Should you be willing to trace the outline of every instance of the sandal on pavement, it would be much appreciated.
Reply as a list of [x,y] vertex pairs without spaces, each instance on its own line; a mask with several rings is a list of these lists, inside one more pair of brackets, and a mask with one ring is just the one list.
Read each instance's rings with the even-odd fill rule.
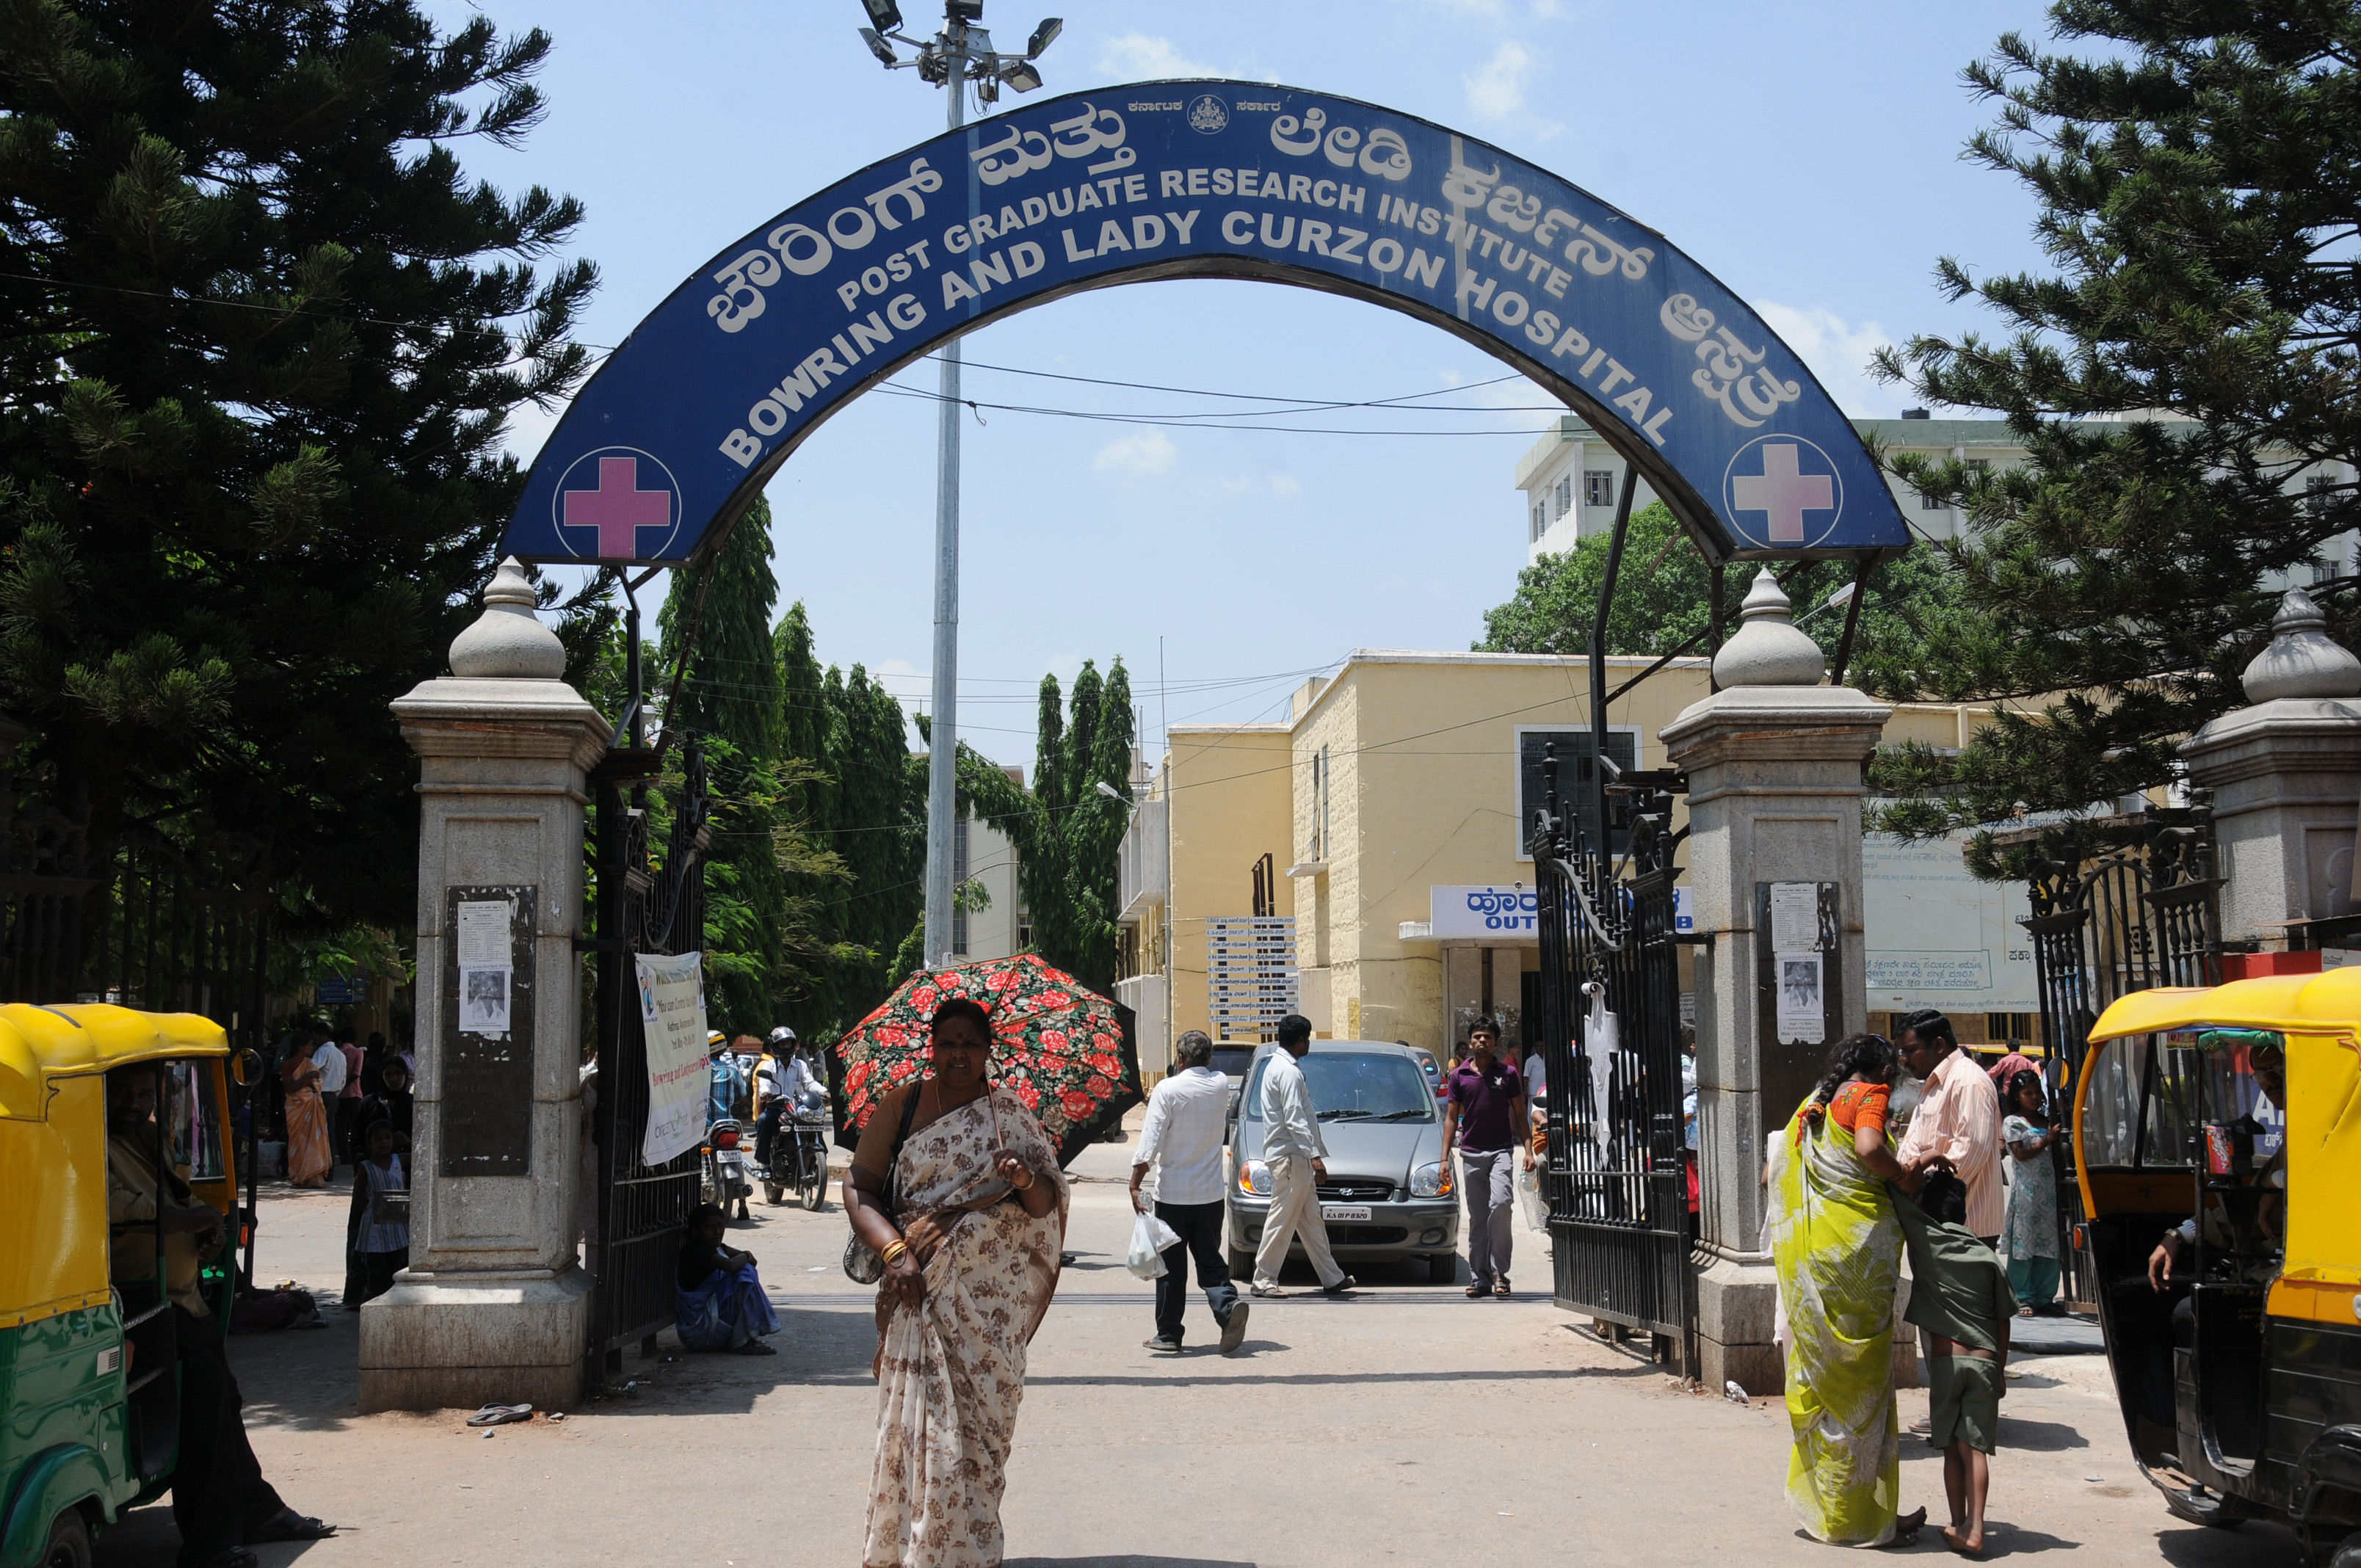
[[1922,1507],[1911,1514],[1897,1518],[1894,1535],[1886,1544],[1891,1547],[1905,1547],[1913,1544],[1927,1521],[1927,1509]]
[[1357,1287],[1356,1277],[1348,1274],[1343,1277],[1335,1284],[1321,1287],[1322,1294],[1331,1297],[1340,1297],[1353,1292]]
[[1491,1297],[1494,1288],[1488,1284],[1477,1283],[1468,1285],[1464,1294],[1470,1299]]
[[1505,1273],[1496,1276],[1495,1286],[1495,1294],[1504,1298],[1511,1295],[1511,1289],[1510,1277]]
[[466,1424],[471,1428],[481,1428],[530,1420],[533,1413],[533,1408],[530,1404],[499,1405],[483,1406],[467,1420]]
[[1257,1297],[1283,1299],[1290,1295],[1288,1291],[1277,1286],[1268,1286],[1255,1285],[1250,1288],[1250,1295]]
[[254,1542],[304,1541],[326,1539],[335,1534],[337,1527],[314,1517],[303,1516],[288,1508],[265,1521],[249,1534]]

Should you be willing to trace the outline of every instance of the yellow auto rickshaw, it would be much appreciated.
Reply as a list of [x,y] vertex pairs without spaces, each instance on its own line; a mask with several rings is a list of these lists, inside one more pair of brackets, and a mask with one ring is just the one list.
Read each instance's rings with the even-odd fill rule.
[[2132,993],[2111,1004],[2094,1026],[2073,1110],[2084,1222],[2076,1239],[2092,1264],[2106,1347],[2134,1456],[2176,1516],[2213,1527],[2274,1516],[2297,1530],[2311,1562],[2361,1566],[2361,968]]
[[[78,1568],[90,1563],[93,1531],[169,1486],[177,1453],[180,1383],[172,1299],[203,1299],[214,1317],[208,1332],[225,1332],[234,1292],[229,1247],[203,1245],[183,1230],[168,1236],[156,1203],[148,1220],[110,1224],[110,1140],[118,1167],[144,1160],[149,1181],[189,1215],[200,1201],[223,1214],[222,1238],[234,1235],[236,1193],[225,1030],[197,1014],[144,1013],[112,1005],[42,1005],[0,1004],[0,1568]],[[110,1121],[110,1079],[117,1099]]]

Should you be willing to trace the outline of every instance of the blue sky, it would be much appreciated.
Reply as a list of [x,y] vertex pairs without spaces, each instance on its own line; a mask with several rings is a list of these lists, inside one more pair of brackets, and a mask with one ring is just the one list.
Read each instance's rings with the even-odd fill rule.
[[[1191,280],[1089,292],[991,325],[964,340],[970,364],[1229,391],[1362,400],[1467,387],[1418,426],[1472,433],[1418,437],[1169,430],[1002,412],[966,426],[961,730],[988,756],[1030,764],[1034,688],[1045,669],[1069,678],[1083,658],[1126,661],[1151,746],[1159,724],[1279,718],[1290,689],[1356,646],[1465,649],[1523,565],[1525,530],[1511,468],[1548,418],[1549,397],[1441,331],[1368,304],[1267,284]],[[1964,162],[1960,144],[1993,115],[1959,84],[1960,69],[2010,28],[2039,33],[2043,13],[2027,0],[1943,6],[1846,4],[1585,5],[1567,0],[1290,0],[987,2],[985,19],[1004,49],[1017,47],[1042,13],[1062,8],[1066,30],[1040,63],[1049,93],[1191,73],[1272,80],[1367,99],[1485,137],[1570,179],[1663,232],[1762,311],[1850,413],[1891,416],[1909,400],[1862,371],[1877,343],[1977,325],[1977,312],[1939,299],[1929,269],[1946,253],[1982,271],[2037,267],[2032,203],[2012,181]],[[519,153],[461,143],[467,171],[513,191],[534,181],[583,199],[588,213],[573,249],[598,261],[604,280],[580,335],[611,345],[719,247],[824,184],[940,129],[942,91],[876,66],[857,38],[859,0],[489,1],[434,7],[449,22],[478,8],[509,31],[540,25],[555,37],[547,119]],[[807,602],[825,660],[882,673],[918,697],[929,665],[935,405],[873,391],[825,426],[771,484],[782,599]],[[1107,412],[1204,410],[1198,399],[970,369],[970,397]],[[552,422],[534,414],[515,422],[512,447],[529,458]],[[932,31],[939,5],[906,0],[913,32]],[[931,366],[895,378],[931,389]]]

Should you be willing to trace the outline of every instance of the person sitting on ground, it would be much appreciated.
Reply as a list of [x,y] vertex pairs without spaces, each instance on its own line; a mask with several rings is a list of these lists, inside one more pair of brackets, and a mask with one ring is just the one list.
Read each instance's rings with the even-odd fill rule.
[[[408,1266],[410,1239],[407,1203],[407,1172],[390,1122],[379,1120],[368,1123],[361,1135],[364,1153],[357,1167],[347,1231],[348,1263],[346,1291],[346,1310],[358,1310],[363,1303],[390,1290],[394,1276]],[[391,1205],[385,1201],[389,1195],[401,1195],[401,1202]]]
[[1950,1522],[1941,1533],[1952,1550],[1973,1557],[1983,1551],[1990,1456],[1995,1448],[2011,1323],[2018,1306],[1997,1255],[1966,1228],[1967,1189],[1958,1178],[1946,1174],[1929,1178],[1920,1202],[1898,1201],[1894,1205],[1912,1259],[1913,1289],[1903,1318],[1929,1334],[1933,1353],[1928,1364],[1930,1445],[1942,1450]]
[[165,1294],[170,1304],[180,1387],[178,1445],[171,1483],[173,1518],[182,1541],[177,1568],[261,1568],[251,1543],[325,1539],[336,1527],[295,1512],[263,1477],[242,1421],[242,1397],[199,1283],[200,1265],[216,1255],[225,1241],[224,1216],[196,1197],[172,1170],[158,1168],[158,1079],[152,1067],[117,1069],[107,1075],[107,1174],[111,1278],[119,1292],[152,1291],[158,1279],[159,1238]]
[[679,1259],[676,1281],[676,1326],[684,1349],[764,1355],[776,1354],[761,1338],[776,1332],[780,1323],[760,1280],[752,1254],[725,1245],[727,1216],[718,1205],[702,1204],[690,1215]]

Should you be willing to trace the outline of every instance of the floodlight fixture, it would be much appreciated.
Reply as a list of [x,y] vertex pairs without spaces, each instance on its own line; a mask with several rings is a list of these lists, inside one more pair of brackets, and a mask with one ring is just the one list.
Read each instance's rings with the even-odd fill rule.
[[893,48],[877,29],[864,27],[857,29],[872,54],[884,65],[891,69],[900,63]]
[[1835,609],[1850,601],[1857,592],[1858,583],[1849,581],[1837,587],[1827,598],[1822,609]]
[[903,27],[903,19],[895,0],[862,0],[874,29],[880,33],[892,32]]
[[1049,17],[1041,21],[1030,36],[1027,48],[1027,59],[1038,59],[1057,38],[1062,30],[1062,18]]
[[1043,85],[1043,80],[1036,67],[1028,60],[1021,60],[1005,68],[1000,78],[1019,93],[1030,92]]
[[977,23],[981,21],[983,13],[983,0],[945,0],[946,17],[955,22]]
[[1125,802],[1126,797],[1113,785],[1103,779],[1094,783],[1095,792],[1108,799],[1119,802]]

